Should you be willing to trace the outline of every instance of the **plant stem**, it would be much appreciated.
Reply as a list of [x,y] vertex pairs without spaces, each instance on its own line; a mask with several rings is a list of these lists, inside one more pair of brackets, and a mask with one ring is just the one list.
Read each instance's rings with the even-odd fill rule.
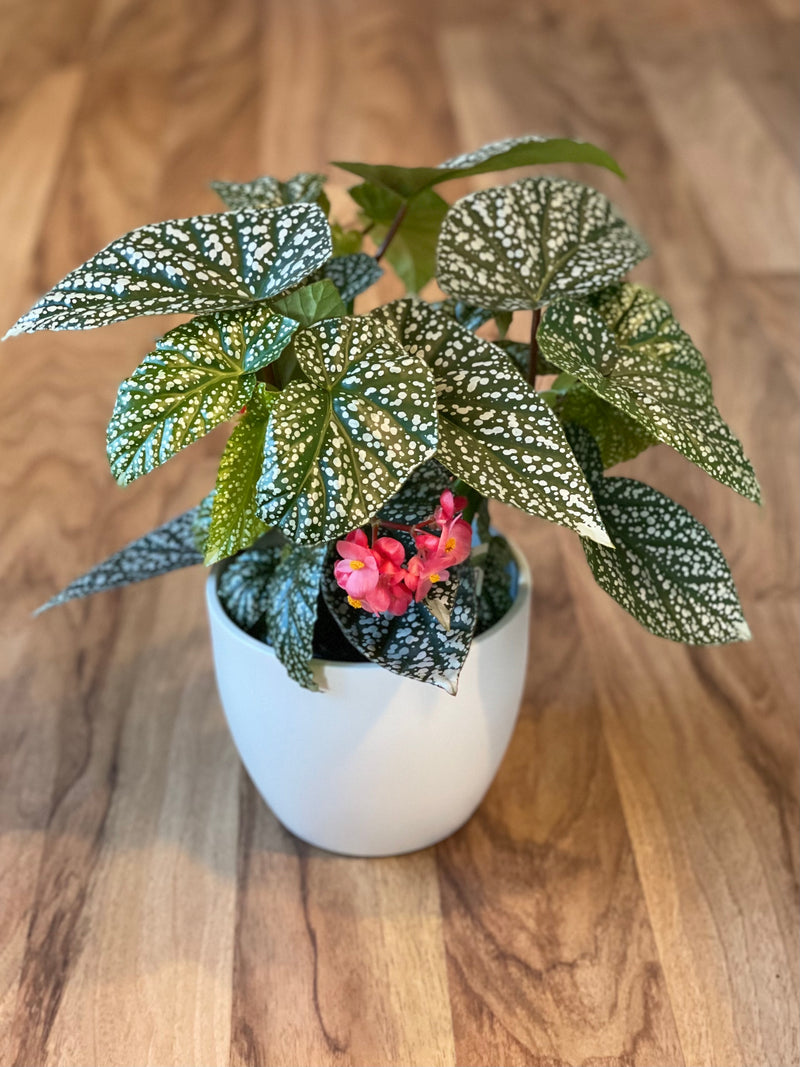
[[408,203],[406,200],[400,208],[395,216],[383,241],[374,256],[376,262],[380,261],[397,232],[402,223],[408,209]]
[[537,332],[541,317],[541,309],[539,308],[533,310],[531,327],[529,357],[528,381],[531,386],[535,388],[538,364],[539,348],[537,338]]

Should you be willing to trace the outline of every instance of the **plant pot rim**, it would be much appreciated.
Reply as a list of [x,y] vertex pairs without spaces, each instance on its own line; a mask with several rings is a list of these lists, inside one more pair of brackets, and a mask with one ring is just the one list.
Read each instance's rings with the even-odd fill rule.
[[[512,621],[519,612],[527,610],[529,598],[526,594],[530,591],[532,580],[530,567],[524,555],[516,543],[508,539],[511,550],[518,570],[516,594],[512,606],[495,624],[474,638],[474,642],[481,642]],[[206,596],[209,612],[217,623],[246,645],[253,646],[273,657],[275,653],[273,647],[243,631],[225,612],[217,594],[217,582],[220,571],[220,564],[214,564],[206,580]],[[314,657],[311,662],[322,668],[336,669],[384,671],[383,667],[375,663],[323,659]]]

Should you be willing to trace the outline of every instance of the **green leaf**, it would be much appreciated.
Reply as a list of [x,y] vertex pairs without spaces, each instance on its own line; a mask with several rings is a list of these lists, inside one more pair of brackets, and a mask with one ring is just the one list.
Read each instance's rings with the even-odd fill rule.
[[195,547],[199,553],[203,554],[210,526],[215,490],[212,489],[203,499],[194,511],[193,528],[192,533]]
[[252,631],[265,616],[270,602],[270,581],[283,554],[283,545],[260,545],[248,549],[224,565],[218,580],[217,590],[220,601],[228,616],[244,631]]
[[129,544],[75,580],[36,611],[37,615],[53,607],[74,599],[87,597],[93,594],[139,582],[179,569],[202,563],[202,554],[198,551],[195,539],[195,527],[200,507],[196,507],[176,517]]
[[324,319],[345,317],[346,309],[341,296],[333,281],[326,278],[301,287],[272,301],[270,306],[276,311],[294,320],[304,327]]
[[[442,222],[448,210],[448,203],[430,189],[408,201],[406,213],[384,256],[410,292],[418,292],[435,274],[437,241]],[[392,222],[404,203],[403,198],[385,189],[366,183],[349,190],[351,196],[362,208],[364,215],[376,223],[370,234],[378,244],[384,239]]]
[[313,654],[313,635],[322,573],[327,554],[327,546],[315,547],[292,546],[285,551],[269,582],[269,601],[266,613],[267,634],[278,658],[292,678],[304,688],[318,690],[310,665]]
[[601,193],[580,183],[558,178],[527,178],[506,186],[478,191],[457,201],[450,209],[442,225],[437,254],[437,281],[447,294],[472,304],[510,311],[540,307],[563,295],[589,293],[615,281],[649,253],[644,240],[630,227]]
[[334,165],[407,198],[412,197],[441,182],[514,167],[569,162],[601,165],[623,177],[622,171],[610,155],[590,143],[561,138],[547,138],[536,135],[525,135],[488,144],[473,152],[451,158],[436,167],[424,167],[408,168],[391,165],[378,165],[336,161]]
[[466,329],[474,332],[493,317],[493,312],[488,309],[475,307],[447,297],[444,301],[431,302],[430,307],[453,318],[457,322]]
[[452,488],[453,475],[435,459],[430,459],[415,470],[399,490],[384,505],[378,513],[378,519],[384,522],[407,524],[421,521],[431,516],[439,503],[441,493],[448,488]]
[[608,540],[584,475],[572,455],[560,424],[544,401],[524,382],[510,360],[497,346],[479,338],[424,303],[404,299],[375,310],[370,316],[393,323],[409,354],[424,357],[435,377],[439,410],[439,442],[437,458],[455,474],[484,496],[490,496],[604,542]]
[[322,193],[323,186],[327,179],[325,175],[314,173],[301,172],[285,182],[269,176],[264,176],[247,183],[211,182],[211,187],[220,197],[228,208],[235,211],[251,209],[269,209],[298,202],[316,202]]
[[263,463],[264,442],[271,405],[277,393],[267,391],[263,383],[257,383],[246,412],[230,436],[222,456],[218,472],[209,531],[205,547],[205,564],[210,564],[250,547],[267,528],[256,513],[256,487]]
[[627,283],[610,288],[585,301],[565,299],[552,306],[545,315],[538,335],[542,351],[562,368],[580,379],[588,388],[638,423],[651,437],[670,445],[714,478],[755,502],[761,501],[757,479],[741,445],[722,418],[713,401],[711,382],[702,356],[677,323],[668,304],[647,288]]
[[331,227],[333,248],[334,256],[339,256],[353,254],[362,250],[363,236],[362,232],[356,229],[345,230],[342,226],[337,223],[332,223]]
[[408,476],[435,451],[437,439],[436,400],[432,376],[422,360],[410,358],[390,328],[368,316],[326,320],[296,333],[293,349],[306,381],[291,381],[274,402],[267,433],[263,473],[258,486],[259,515],[269,525],[279,525],[290,540],[311,545],[341,536],[369,520],[400,487]]
[[255,372],[276,360],[297,327],[296,323],[261,305],[244,310],[228,311],[197,318],[168,332],[134,372],[120,387],[107,434],[107,451],[112,473],[122,486],[159,466],[220,423],[234,416],[251,397],[256,381]]
[[[530,357],[530,342],[521,342],[510,340],[505,337],[493,342],[499,347],[511,358],[527,382],[529,373]],[[551,375],[560,373],[560,369],[545,359],[540,350],[537,360],[537,375]]]
[[460,582],[459,573],[454,569],[448,580],[444,582],[439,582],[433,585],[428,594],[422,602],[445,631],[450,631],[452,624],[452,616],[456,604]]
[[458,592],[451,616],[451,628],[446,631],[424,604],[412,603],[405,613],[399,616],[375,615],[349,605],[346,595],[336,582],[333,573],[333,556],[329,555],[323,572],[322,592],[327,606],[349,642],[371,661],[396,674],[440,687],[455,696],[460,672],[469,650],[476,622],[475,584],[473,570],[469,563],[461,564],[450,573],[458,578]]
[[507,540],[500,535],[493,534],[484,542],[486,550],[477,549],[473,555],[474,565],[481,570],[480,588],[478,598],[478,617],[476,633],[484,632],[501,620],[514,603],[512,593],[514,558]]
[[717,645],[751,638],[726,561],[710,532],[683,507],[645,484],[628,478],[604,477],[596,472],[602,467],[599,452],[587,431],[571,426],[569,435],[592,477],[597,502],[615,546],[613,550],[584,540],[583,549],[597,583],[618,603],[652,633],[671,640],[696,645]]
[[383,274],[383,268],[375,261],[374,257],[362,252],[333,257],[323,268],[323,274],[335,284],[344,303],[349,303],[358,295],[373,285]]
[[268,210],[206,215],[145,226],[117,239],[63,279],[8,331],[7,336],[40,330],[89,329],[141,315],[190,312],[200,314],[246,305],[275,296],[293,287],[321,266],[332,254],[330,230],[323,212],[315,205],[299,204]]
[[599,448],[603,464],[607,468],[634,458],[649,447],[659,443],[657,439],[650,434],[635,420],[597,395],[580,382],[576,382],[564,394],[556,410],[563,423],[573,423],[584,427],[591,433]]

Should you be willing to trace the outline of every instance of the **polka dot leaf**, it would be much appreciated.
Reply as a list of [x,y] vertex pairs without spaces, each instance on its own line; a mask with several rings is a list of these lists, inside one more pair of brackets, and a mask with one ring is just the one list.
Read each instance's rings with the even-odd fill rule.
[[269,582],[266,622],[268,640],[290,677],[303,687],[312,690],[318,689],[310,664],[313,654],[313,634],[316,621],[321,579],[327,556],[327,546],[292,546],[285,551]]
[[584,552],[597,583],[618,603],[652,633],[674,641],[697,645],[715,645],[750,639],[750,635],[725,558],[708,530],[680,505],[654,489],[630,478],[604,477],[596,472],[601,465],[598,449],[588,432],[578,427],[569,427],[570,438],[587,463],[587,471],[594,471],[593,489],[603,518],[615,546],[611,549],[583,539]]
[[452,485],[453,475],[434,458],[429,460],[416,469],[399,490],[384,505],[377,514],[380,521],[404,524],[419,521],[432,516],[439,503],[441,492]]
[[328,261],[322,269],[323,275],[334,283],[345,303],[349,303],[357,296],[369,288],[383,276],[383,269],[374,257],[363,252],[357,252],[347,255],[335,256]]
[[470,648],[477,617],[474,570],[467,561],[451,571],[452,580],[458,580],[458,592],[451,610],[450,629],[445,629],[424,604],[412,603],[405,613],[399,616],[375,615],[352,607],[333,576],[334,554],[330,553],[323,571],[322,591],[326,604],[347,639],[369,660],[396,674],[436,686],[455,696],[457,691],[459,674]]
[[537,335],[545,356],[579,379],[585,386],[638,424],[651,438],[668,444],[720,482],[753,501],[761,500],[757,479],[741,445],[722,418],[713,401],[711,382],[702,355],[677,323],[668,304],[651,291],[639,285],[626,283],[612,287],[585,300],[564,299],[548,308]]
[[589,430],[598,445],[604,467],[608,468],[634,458],[649,447],[659,443],[657,439],[645,430],[640,423],[590,390],[580,382],[575,382],[562,397],[556,409],[562,422],[579,424]]
[[646,244],[600,192],[576,182],[551,177],[523,179],[509,185],[478,191],[455,202],[443,222],[437,253],[437,281],[446,294],[471,304],[509,311],[541,307],[563,295],[590,293],[618,279],[649,253]]
[[122,486],[161,465],[183,448],[205,435],[211,428],[232,417],[250,400],[256,381],[255,372],[277,359],[298,325],[262,304],[248,309],[222,312],[197,318],[168,332],[134,372],[120,387],[107,434],[107,451],[112,473]]
[[221,569],[217,587],[218,596],[226,613],[238,627],[246,631],[252,631],[265,616],[270,602],[270,582],[283,553],[283,545],[259,544],[244,551],[226,563]]
[[284,182],[270,176],[263,176],[246,183],[214,181],[210,185],[230,210],[237,211],[251,209],[270,209],[299,202],[315,203],[322,193],[323,187],[327,179],[324,174],[301,172]]
[[258,382],[247,406],[247,410],[230,436],[222,456],[217,477],[210,524],[204,550],[205,563],[210,564],[248,548],[265,532],[266,526],[257,515],[255,493],[263,462],[264,443],[271,404],[277,394],[266,390],[265,384]]
[[405,198],[410,198],[442,182],[515,167],[571,162],[602,166],[620,175],[622,172],[615,160],[603,150],[589,143],[563,138],[550,138],[537,135],[525,135],[488,144],[475,151],[451,158],[434,167],[406,167],[337,161],[335,165],[368,181],[388,189]]
[[436,401],[432,375],[422,359],[410,358],[391,328],[369,316],[325,320],[297,332],[292,348],[306,380],[291,380],[274,402],[266,437],[264,466],[257,493],[259,515],[266,524],[280,526],[286,536],[297,543],[314,544],[340,537],[373,517],[416,468],[434,453],[437,441]]
[[74,599],[84,598],[97,593],[139,582],[190,566],[202,563],[203,557],[196,544],[196,524],[201,505],[181,514],[129,544],[78,578],[37,610],[37,614]]
[[91,329],[141,315],[189,312],[199,314],[248,305],[277,295],[295,286],[325,263],[332,253],[330,229],[323,212],[315,205],[301,203],[267,210],[204,215],[145,226],[115,240],[51,289],[10,329],[7,336],[41,330]]
[[602,541],[608,541],[588,484],[570,450],[558,421],[547,405],[523,379],[509,358],[495,345],[477,337],[425,303],[405,299],[377,309],[370,316],[393,323],[410,355],[425,358],[435,377],[439,415],[439,445],[436,457],[452,472],[480,493]]

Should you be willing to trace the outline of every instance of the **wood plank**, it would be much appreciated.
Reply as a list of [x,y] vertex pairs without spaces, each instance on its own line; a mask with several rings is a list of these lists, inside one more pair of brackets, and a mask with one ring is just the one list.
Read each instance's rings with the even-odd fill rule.
[[243,783],[232,1063],[239,1065],[280,1064],[297,1067],[308,1064],[447,1065],[455,1063],[435,860],[431,849],[408,857],[374,860],[356,860],[333,856],[303,845],[280,827],[248,780]]

